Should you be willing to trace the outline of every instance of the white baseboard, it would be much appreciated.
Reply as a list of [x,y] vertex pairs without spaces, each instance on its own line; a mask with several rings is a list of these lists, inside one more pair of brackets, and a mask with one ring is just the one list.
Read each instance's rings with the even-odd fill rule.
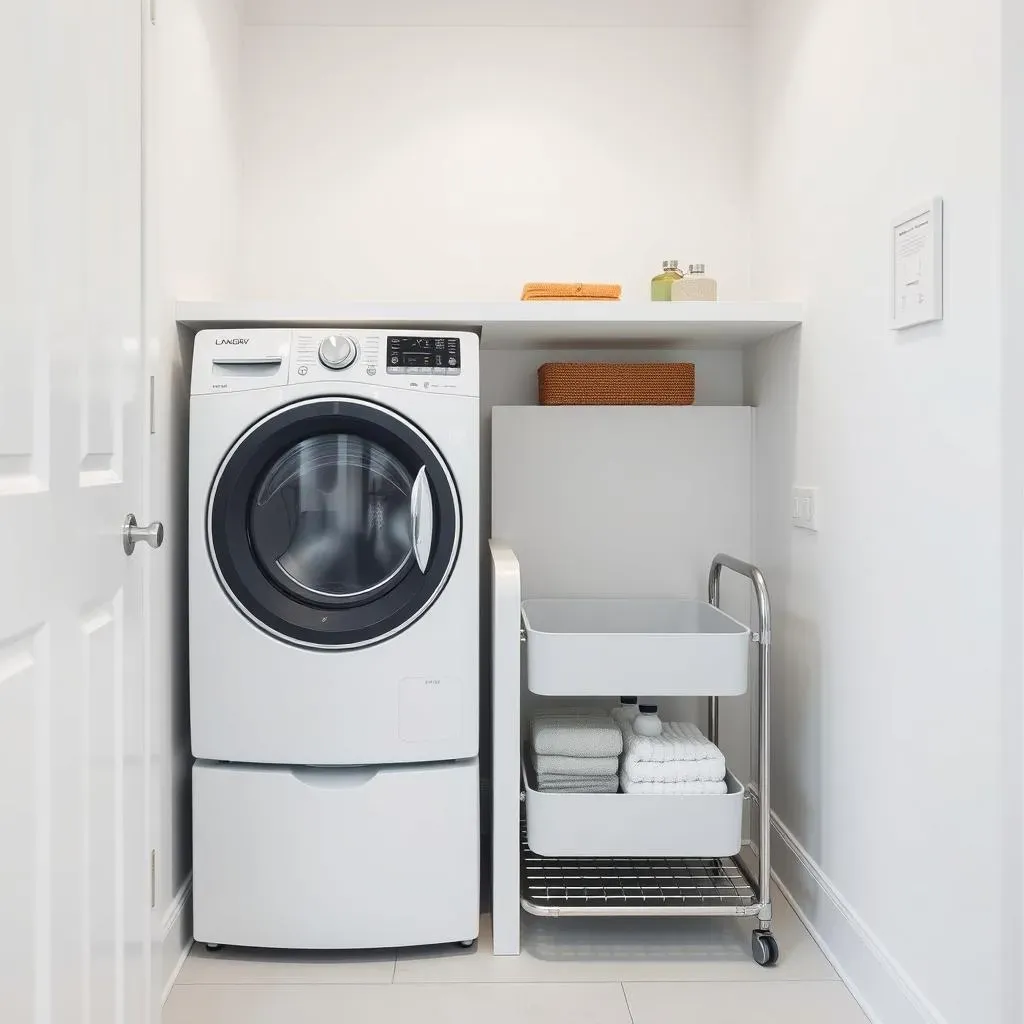
[[773,873],[779,886],[808,930],[873,1024],[948,1024],[945,1019],[920,991],[880,941],[843,897],[785,824],[772,812],[773,836],[772,855]]
[[193,940],[192,919],[192,877],[191,872],[175,895],[163,918],[162,931],[161,963],[163,984],[161,1003],[165,1002],[191,948]]

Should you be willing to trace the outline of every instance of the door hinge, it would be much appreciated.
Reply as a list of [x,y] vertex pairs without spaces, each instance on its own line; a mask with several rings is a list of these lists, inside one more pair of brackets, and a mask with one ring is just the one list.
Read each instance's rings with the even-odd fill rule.
[[150,435],[154,435],[156,431],[155,402],[155,375],[150,375],[149,380],[149,431]]
[[156,903],[156,849],[151,850],[150,867],[150,881],[151,909],[155,909]]
[[151,24],[154,25],[156,24],[156,6],[157,0],[149,0],[149,13]]

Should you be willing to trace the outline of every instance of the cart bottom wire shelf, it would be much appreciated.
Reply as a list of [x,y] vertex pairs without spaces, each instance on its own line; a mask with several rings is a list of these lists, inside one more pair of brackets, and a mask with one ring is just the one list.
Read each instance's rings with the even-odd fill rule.
[[734,858],[634,858],[612,857],[575,858],[539,856],[528,848],[525,820],[521,826],[521,901],[524,909],[538,916],[755,916],[760,905],[755,889],[740,862]]

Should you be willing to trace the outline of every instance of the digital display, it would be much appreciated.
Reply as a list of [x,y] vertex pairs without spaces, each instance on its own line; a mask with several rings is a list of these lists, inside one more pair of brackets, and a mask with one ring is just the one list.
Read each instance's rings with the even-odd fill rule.
[[461,352],[459,339],[451,337],[395,336],[387,336],[387,373],[459,374],[461,370]]

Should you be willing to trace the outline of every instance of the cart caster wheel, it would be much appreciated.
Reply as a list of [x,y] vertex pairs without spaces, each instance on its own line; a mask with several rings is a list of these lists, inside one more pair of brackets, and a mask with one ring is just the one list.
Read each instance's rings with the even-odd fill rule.
[[222,948],[220,943],[206,943],[205,945],[206,949],[210,952],[214,952],[218,951]]
[[769,931],[754,930],[752,934],[752,953],[754,961],[759,965],[765,967],[771,967],[777,965],[779,958],[779,948],[775,938]]
[[466,949],[474,949],[477,944],[477,939],[473,939],[461,940],[458,943],[459,946]]

